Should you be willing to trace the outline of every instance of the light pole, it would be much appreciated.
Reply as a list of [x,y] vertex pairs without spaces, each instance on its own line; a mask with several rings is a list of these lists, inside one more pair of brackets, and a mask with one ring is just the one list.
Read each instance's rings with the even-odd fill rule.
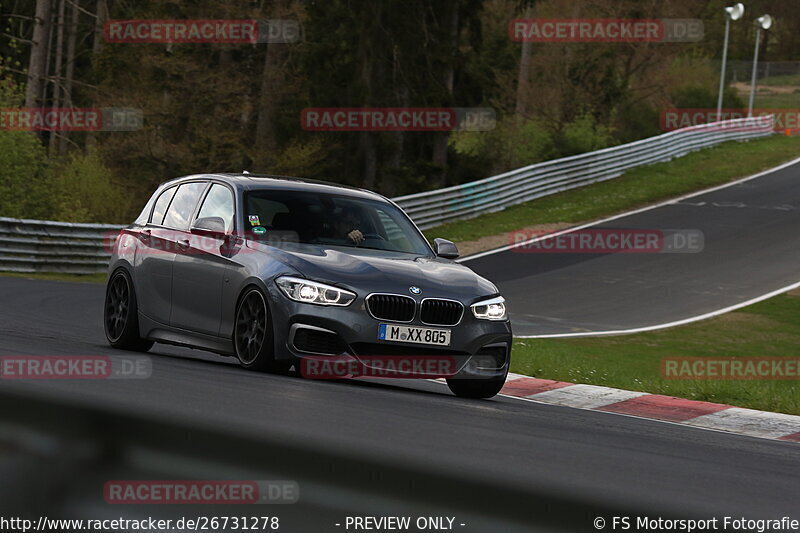
[[770,15],[766,14],[756,19],[755,23],[757,28],[755,47],[752,72],[748,111],[748,117],[752,116],[754,101],[756,84],[757,68],[758,56],[761,30],[767,30],[772,26],[773,20]]
[[725,85],[725,80],[727,53],[729,37],[730,23],[731,20],[737,20],[742,17],[744,10],[744,6],[742,3],[738,3],[733,6],[724,8],[726,20],[721,71],[716,115],[717,121],[721,120],[721,114],[723,99],[723,93]]

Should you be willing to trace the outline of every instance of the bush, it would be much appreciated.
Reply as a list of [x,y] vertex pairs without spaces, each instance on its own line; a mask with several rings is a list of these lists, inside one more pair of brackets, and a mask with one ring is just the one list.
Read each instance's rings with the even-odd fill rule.
[[617,116],[615,137],[621,143],[626,143],[641,139],[658,135],[664,133],[661,127],[661,123],[659,110],[647,103],[643,102],[638,102],[621,107]]
[[592,151],[607,147],[616,144],[615,138],[611,129],[598,123],[591,114],[584,114],[565,126],[558,140],[559,152],[559,157],[563,157]]
[[321,139],[313,139],[304,143],[299,141],[295,141],[276,153],[276,159],[268,172],[278,174],[297,176],[312,176],[319,173],[321,168],[325,167],[325,159],[329,156],[328,151]]
[[49,197],[53,199],[53,216],[57,220],[73,222],[87,222],[120,223],[129,222],[131,216],[132,200],[123,188],[114,182],[112,172],[106,167],[97,153],[92,151],[87,154],[72,154],[59,166],[53,169],[53,176],[50,182]]
[[458,155],[473,160],[475,168],[483,168],[486,176],[510,170],[553,158],[555,155],[553,137],[550,131],[537,120],[520,121],[515,115],[497,122],[496,129],[486,132],[458,132],[453,134],[450,139],[451,146]]
[[29,133],[12,131],[0,131],[0,216],[7,216],[21,218],[34,218],[42,216],[48,210],[41,207],[36,200],[44,188],[44,183],[47,178],[46,154],[44,149],[37,137]]
[[[695,85],[681,86],[673,92],[670,98],[674,107],[681,109],[716,109],[718,93],[707,88]],[[746,106],[744,102],[739,96],[737,92],[730,87],[726,87],[724,91],[724,109],[740,109]]]
[[[36,135],[28,132],[0,130],[0,216],[24,218],[37,218],[48,211],[40,208],[35,198],[42,192],[44,183],[47,179],[47,157],[43,146]],[[19,107],[23,99],[22,88],[16,85],[9,79],[0,80],[0,108]]]
[[[124,189],[114,182],[112,172],[105,166],[97,153],[92,152],[87,155],[75,153],[62,160],[48,160],[47,153],[38,136],[32,132],[0,130],[0,216],[78,222],[127,222],[131,218],[133,203]],[[0,81],[0,108],[21,107],[23,100],[23,88],[7,78]]]

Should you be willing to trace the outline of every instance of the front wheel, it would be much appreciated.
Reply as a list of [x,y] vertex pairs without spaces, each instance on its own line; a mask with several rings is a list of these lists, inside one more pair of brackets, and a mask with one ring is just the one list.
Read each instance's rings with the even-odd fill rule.
[[268,306],[262,292],[256,288],[250,288],[242,297],[238,306],[235,319],[234,342],[236,355],[243,367],[259,371],[282,372],[288,371],[290,362],[276,361],[274,357],[274,348],[272,324]]
[[450,390],[458,397],[480,399],[491,398],[498,394],[503,387],[506,379],[504,376],[499,378],[481,379],[461,379],[457,378],[447,379],[447,384]]
[[154,342],[140,338],[138,318],[138,309],[136,297],[131,278],[124,269],[119,269],[111,277],[107,285],[104,312],[104,327],[106,336],[110,345],[120,349],[146,352],[153,346]]

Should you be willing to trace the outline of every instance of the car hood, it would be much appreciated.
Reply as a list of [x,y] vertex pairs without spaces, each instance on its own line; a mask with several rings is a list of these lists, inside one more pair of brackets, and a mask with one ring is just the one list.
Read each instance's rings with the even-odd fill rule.
[[421,297],[447,297],[470,303],[477,298],[497,294],[497,287],[465,266],[446,259],[365,249],[338,249],[316,245],[296,245],[290,249],[273,247],[250,241],[247,246],[266,253],[306,278],[351,288],[361,293],[386,292],[409,294],[409,287],[414,286],[422,290]]

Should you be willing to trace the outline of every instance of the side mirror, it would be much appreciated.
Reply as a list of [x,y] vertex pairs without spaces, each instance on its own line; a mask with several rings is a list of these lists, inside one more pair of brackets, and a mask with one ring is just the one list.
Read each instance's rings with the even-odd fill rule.
[[459,257],[459,253],[457,248],[455,244],[451,241],[444,239],[440,238],[436,238],[434,241],[434,250],[437,256],[448,259],[454,259]]
[[191,233],[195,234],[213,236],[226,236],[226,228],[224,220],[220,217],[213,216],[211,217],[203,217],[196,220],[190,229]]

